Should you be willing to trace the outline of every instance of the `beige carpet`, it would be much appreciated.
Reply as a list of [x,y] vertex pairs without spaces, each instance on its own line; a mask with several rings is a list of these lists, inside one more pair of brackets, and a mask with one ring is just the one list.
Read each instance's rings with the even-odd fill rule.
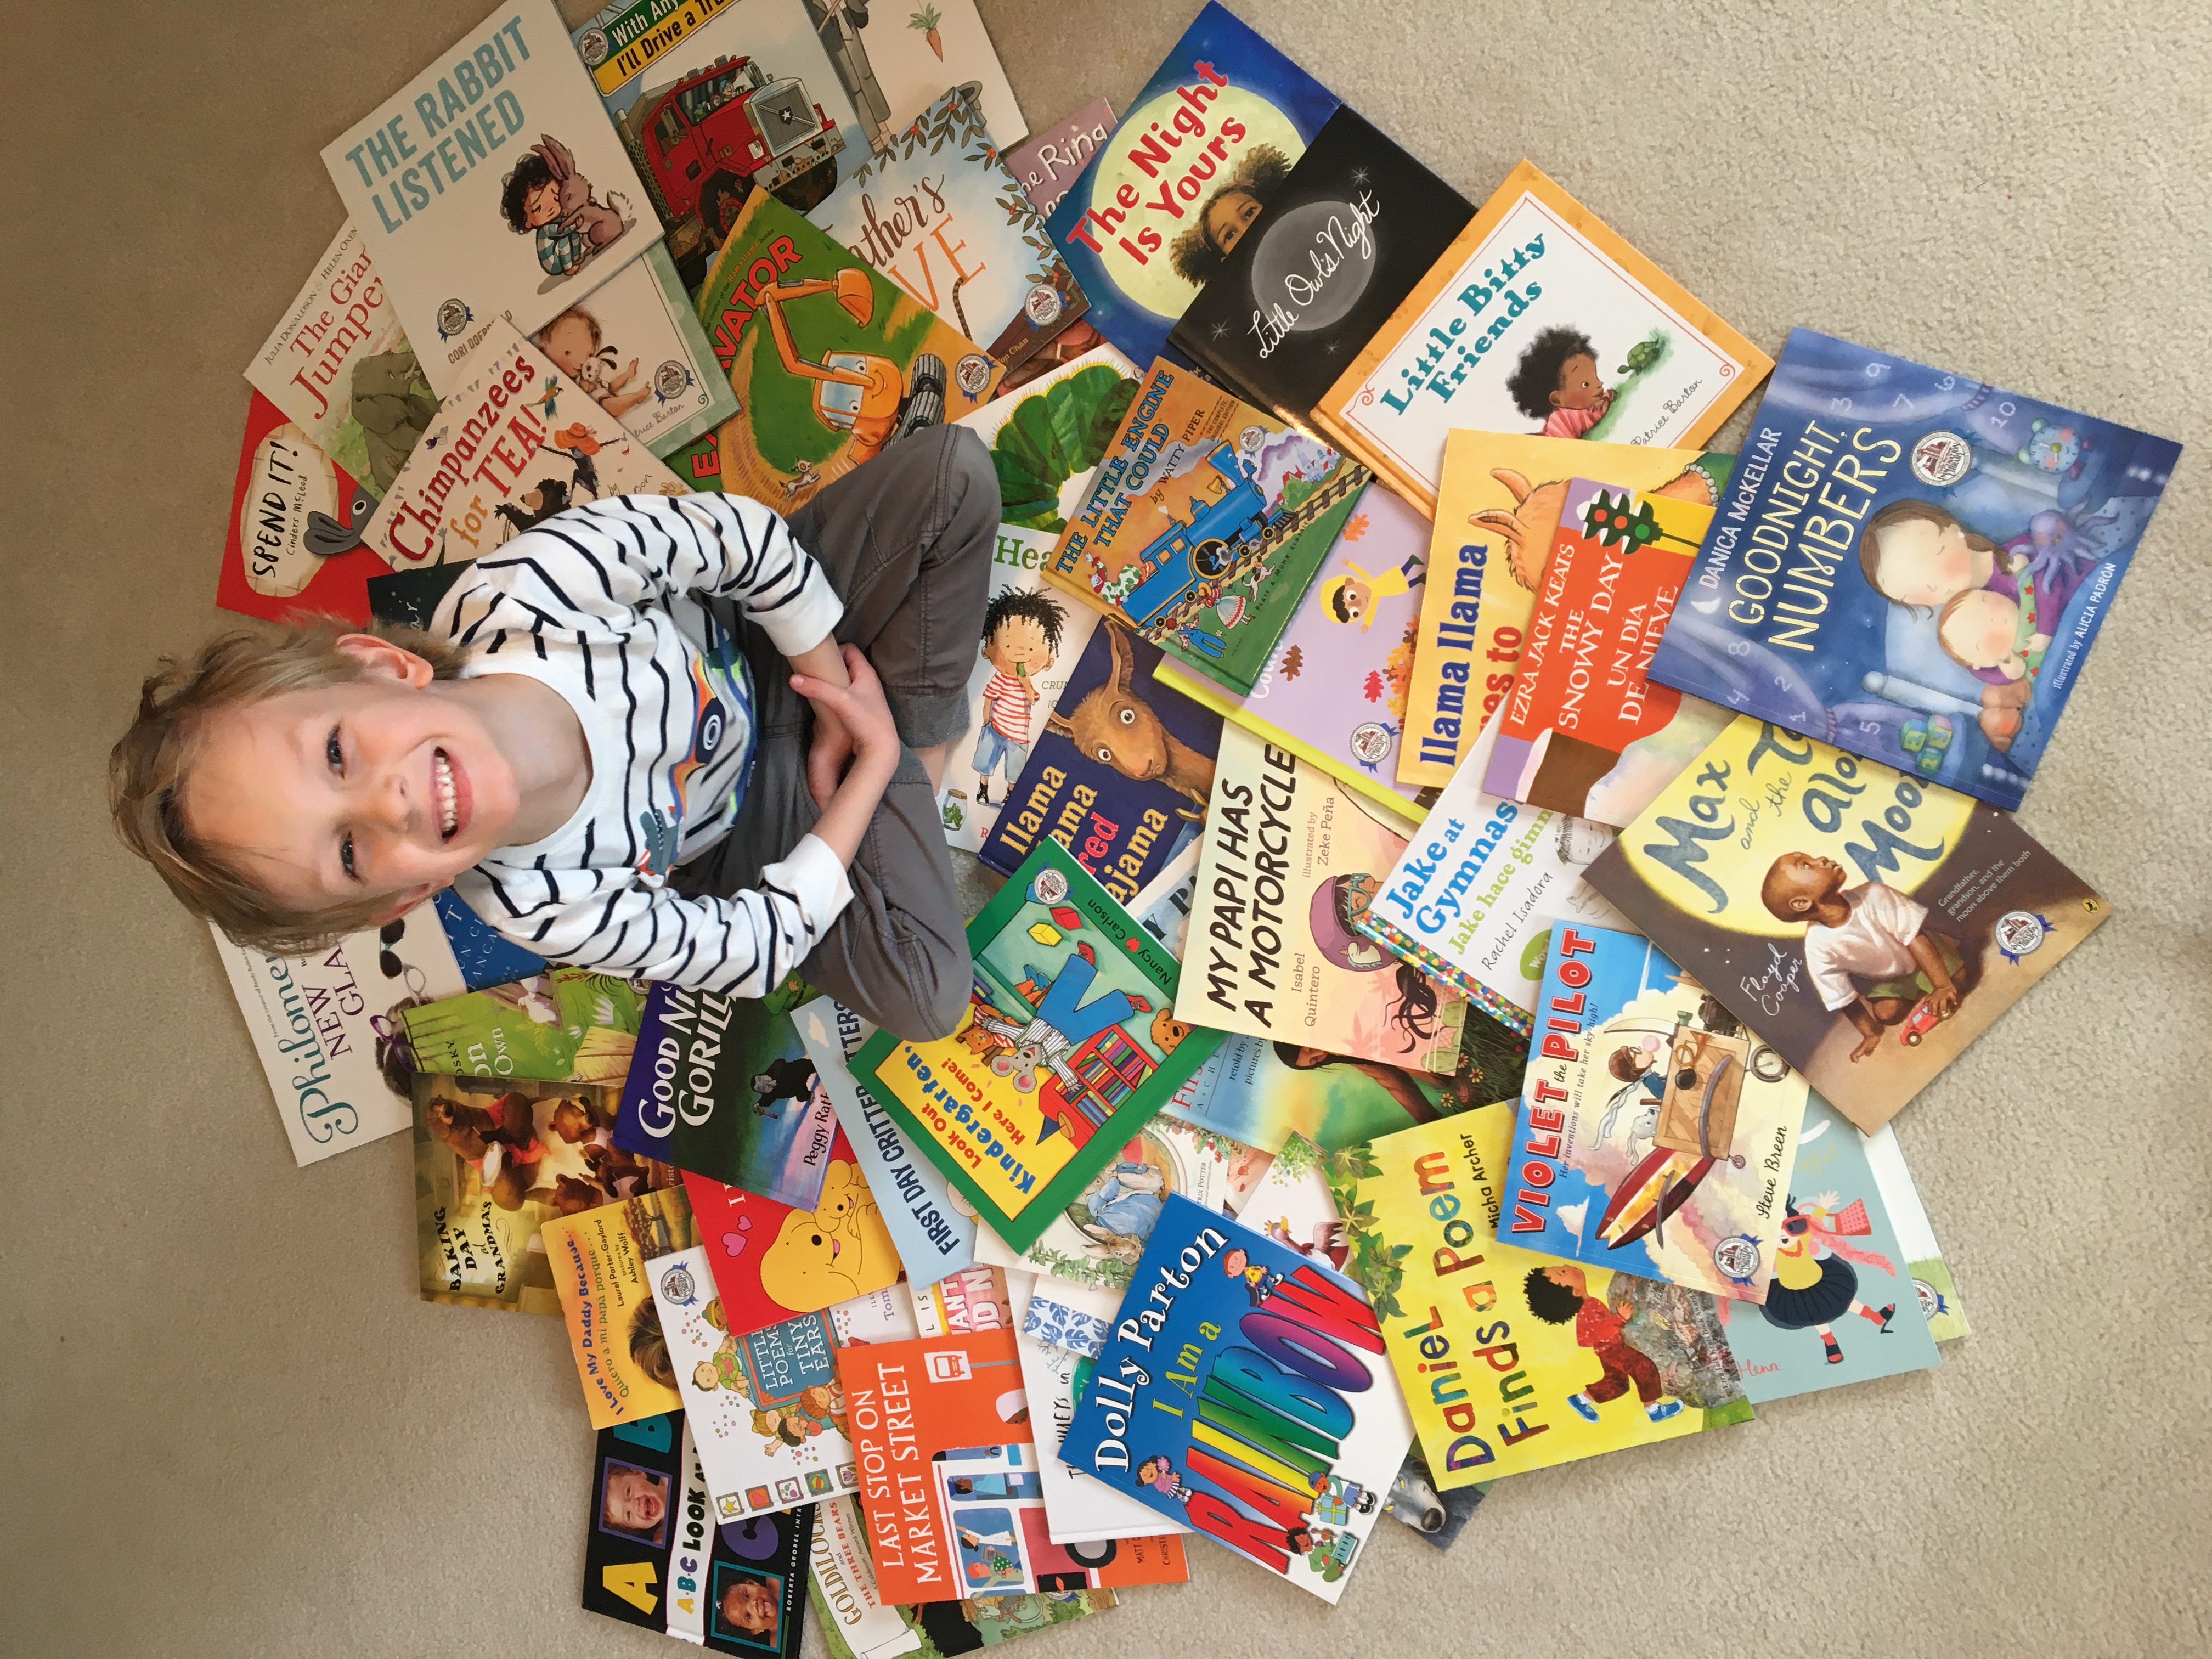
[[[2178,1654],[2206,1652],[2212,1528],[2207,1278],[2212,958],[2206,944],[2212,684],[2203,529],[2212,495],[2212,14],[2205,8],[1924,0],[1908,4],[1409,4],[1237,0],[1238,11],[1474,198],[1526,154],[1768,349],[1801,321],[2154,429],[2190,445],[2023,818],[2114,901],[2116,917],[1898,1123],[1977,1329],[1938,1371],[1773,1407],[1754,1425],[1504,1482],[1449,1557],[1387,1524],[1334,1613],[1203,1544],[1195,1582],[1032,1642],[1045,1655],[1692,1654]],[[665,1647],[577,1608],[590,1432],[556,1325],[416,1302],[404,1137],[296,1170],[207,938],[114,843],[102,811],[100,763],[154,655],[204,635],[247,392],[239,371],[341,219],[317,149],[477,18],[472,0],[10,6],[3,264],[9,371],[0,601],[5,675],[5,1164],[0,1650],[27,1655],[653,1655]],[[1024,109],[1045,124],[1094,92],[1126,99],[1184,26],[1192,0],[981,0]]]

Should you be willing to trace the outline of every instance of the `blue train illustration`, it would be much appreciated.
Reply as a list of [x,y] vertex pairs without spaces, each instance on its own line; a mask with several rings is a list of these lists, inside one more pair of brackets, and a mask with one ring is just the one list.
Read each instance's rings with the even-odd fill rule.
[[[1239,556],[1256,544],[1268,523],[1264,498],[1237,464],[1236,449],[1225,441],[1218,445],[1198,465],[1173,482],[1176,487],[1188,490],[1194,515],[1190,525],[1173,527],[1139,552],[1135,563],[1140,580],[1122,603],[1129,617],[1141,629],[1174,606],[1197,586],[1224,580],[1236,568]],[[1207,503],[1200,496],[1217,487],[1221,492],[1218,499]],[[1218,485],[1202,473],[1206,467],[1218,477]]]

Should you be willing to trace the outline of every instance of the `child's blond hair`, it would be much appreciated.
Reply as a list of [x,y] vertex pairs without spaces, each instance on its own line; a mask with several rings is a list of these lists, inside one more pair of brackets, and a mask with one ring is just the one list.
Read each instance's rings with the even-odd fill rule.
[[362,661],[337,645],[348,633],[370,633],[426,659],[438,678],[457,678],[466,654],[447,642],[409,629],[373,622],[364,629],[335,617],[301,617],[278,633],[240,630],[210,640],[189,660],[165,658],[159,671],[144,680],[135,720],[110,752],[108,804],[124,844],[153,866],[180,902],[242,946],[282,955],[303,954],[383,920],[389,896],[362,900],[311,913],[278,904],[224,860],[222,849],[196,841],[185,824],[179,796],[210,716],[289,692],[353,683],[367,676]]

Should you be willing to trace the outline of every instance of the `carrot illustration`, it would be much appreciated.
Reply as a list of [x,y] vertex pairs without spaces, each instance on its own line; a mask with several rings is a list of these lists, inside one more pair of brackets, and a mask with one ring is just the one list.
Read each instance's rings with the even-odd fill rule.
[[939,27],[942,17],[935,6],[928,6],[911,15],[909,27],[923,31],[927,43],[939,59],[942,62],[944,55]]

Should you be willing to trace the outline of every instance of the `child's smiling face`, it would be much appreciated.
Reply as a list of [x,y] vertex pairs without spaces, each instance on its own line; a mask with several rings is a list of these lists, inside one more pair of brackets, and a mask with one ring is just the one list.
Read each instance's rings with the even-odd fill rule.
[[524,216],[526,226],[533,228],[550,223],[560,216],[558,183],[550,179],[527,191],[524,198]]
[[603,1514],[608,1524],[633,1532],[651,1533],[658,1527],[666,1510],[666,1495],[664,1479],[624,1465],[611,1468],[607,1475]]
[[1940,607],[1959,593],[1986,583],[1991,572],[1991,556],[1968,545],[1964,529],[1954,522],[1939,523],[1911,517],[1881,528],[1876,541],[1874,586],[1894,603],[1919,607]]
[[1584,410],[1595,406],[1604,392],[1593,356],[1578,353],[1567,358],[1561,365],[1559,388],[1550,395],[1553,407],[1562,409]]
[[2014,653],[2020,611],[2015,603],[1996,591],[1986,587],[1963,592],[1946,610],[1939,627],[1940,641],[1957,660],[1970,667],[1994,668],[2010,660]]
[[1006,617],[985,642],[983,654],[994,669],[1014,676],[1032,678],[1050,666],[1054,659],[1042,623],[1034,617],[1016,615]]

